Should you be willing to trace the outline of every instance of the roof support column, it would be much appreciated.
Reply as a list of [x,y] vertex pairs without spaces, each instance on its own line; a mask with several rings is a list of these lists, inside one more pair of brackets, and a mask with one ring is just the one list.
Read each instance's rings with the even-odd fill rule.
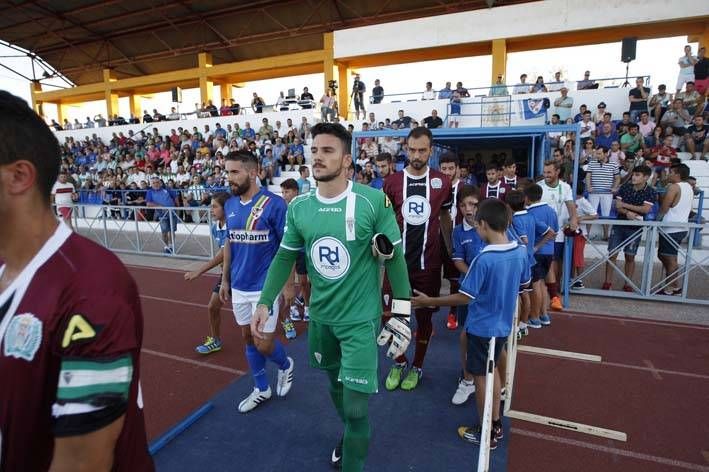
[[129,110],[132,117],[138,118],[142,118],[142,99],[141,95],[137,94],[131,94],[129,97]]
[[349,115],[349,98],[351,86],[350,82],[351,70],[346,63],[337,63],[338,75],[338,101],[339,115],[346,120]]
[[212,66],[213,62],[211,53],[205,52],[198,53],[199,74],[200,98],[202,103],[206,104],[213,99],[213,81],[209,79],[208,74],[209,70]]
[[232,90],[233,92],[233,84],[223,82],[219,84],[220,86],[220,92],[221,100],[227,100],[227,105],[229,102],[233,97]]
[[64,123],[64,119],[68,119],[68,110],[69,106],[66,104],[59,102],[55,105],[57,105],[57,121],[62,127]]
[[112,82],[116,82],[117,79],[114,73],[111,69],[103,69],[104,97],[106,104],[106,112],[107,114],[106,119],[111,120],[114,115],[118,114],[118,95],[112,92],[111,85],[112,87]]
[[507,51],[506,44],[506,40],[504,39],[496,39],[492,40],[492,59],[491,84],[495,84],[498,76],[501,75],[504,83],[506,79]]
[[323,61],[324,83],[323,91],[327,91],[330,87],[330,81],[338,80],[338,68],[334,59],[334,32],[326,32],[324,35]]

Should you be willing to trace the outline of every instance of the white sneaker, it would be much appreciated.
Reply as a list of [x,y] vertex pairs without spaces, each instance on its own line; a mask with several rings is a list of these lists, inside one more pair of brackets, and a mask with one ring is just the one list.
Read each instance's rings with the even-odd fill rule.
[[290,356],[288,358],[290,364],[288,368],[284,370],[278,369],[277,386],[277,395],[284,398],[292,387],[293,379],[294,360]]
[[255,387],[251,394],[239,403],[238,408],[239,412],[244,413],[251,411],[262,403],[270,399],[272,395],[270,387],[265,391],[261,391]]
[[452,399],[452,403],[455,405],[461,405],[466,402],[471,395],[475,393],[475,385],[473,381],[468,381],[462,378],[458,386],[456,391]]
[[290,307],[290,319],[293,321],[300,321],[301,317],[300,313],[298,309],[295,305],[294,305]]
[[310,320],[309,311],[309,307],[307,306],[304,307],[304,312],[303,321],[307,322]]

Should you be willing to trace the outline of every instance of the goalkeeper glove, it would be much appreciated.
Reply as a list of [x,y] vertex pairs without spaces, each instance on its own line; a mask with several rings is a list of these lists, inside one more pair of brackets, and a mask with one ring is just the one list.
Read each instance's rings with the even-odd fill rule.
[[392,316],[385,324],[377,339],[377,343],[381,346],[385,346],[388,342],[392,342],[387,352],[387,356],[393,359],[405,353],[410,342],[411,338],[410,320],[411,304],[409,300],[394,299],[392,302]]

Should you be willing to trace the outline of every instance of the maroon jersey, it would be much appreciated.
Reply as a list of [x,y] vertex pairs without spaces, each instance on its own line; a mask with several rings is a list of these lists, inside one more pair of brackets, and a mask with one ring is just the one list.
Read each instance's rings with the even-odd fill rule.
[[462,223],[463,219],[463,214],[459,210],[458,206],[459,202],[458,196],[460,191],[464,185],[462,181],[459,178],[452,186],[452,202],[450,212],[454,227]]
[[54,234],[13,283],[0,296],[0,471],[48,471],[52,461],[55,437],[82,435],[103,428],[125,414],[124,424],[115,447],[113,471],[154,471],[154,466],[148,452],[139,382],[139,354],[142,341],[143,321],[138,292],[134,281],[120,261],[111,253],[92,242],[71,232],[66,225],[60,224]]
[[488,183],[483,184],[481,191],[481,200],[489,198],[495,198],[500,200],[505,201],[507,193],[513,190],[509,186],[501,181],[498,181],[496,185],[491,185]]
[[452,193],[450,179],[440,172],[430,169],[422,176],[412,176],[405,169],[387,177],[384,182],[383,189],[393,204],[397,221],[402,232],[403,248],[409,271],[436,269],[440,269],[442,263],[440,245],[440,225],[439,216],[442,210],[450,210],[452,203]]
[[518,181],[518,176],[516,175],[511,178],[506,177],[508,176],[503,176],[502,180],[505,185],[509,186],[512,190],[517,189]]

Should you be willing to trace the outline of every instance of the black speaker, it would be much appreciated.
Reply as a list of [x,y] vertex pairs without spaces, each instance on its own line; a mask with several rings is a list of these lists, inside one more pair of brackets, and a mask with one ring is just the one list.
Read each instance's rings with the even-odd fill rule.
[[172,89],[171,90],[172,98],[172,102],[175,103],[182,103],[182,91],[180,87],[176,87]]
[[621,62],[628,63],[636,59],[636,53],[637,37],[630,37],[628,38],[623,38],[622,43]]

